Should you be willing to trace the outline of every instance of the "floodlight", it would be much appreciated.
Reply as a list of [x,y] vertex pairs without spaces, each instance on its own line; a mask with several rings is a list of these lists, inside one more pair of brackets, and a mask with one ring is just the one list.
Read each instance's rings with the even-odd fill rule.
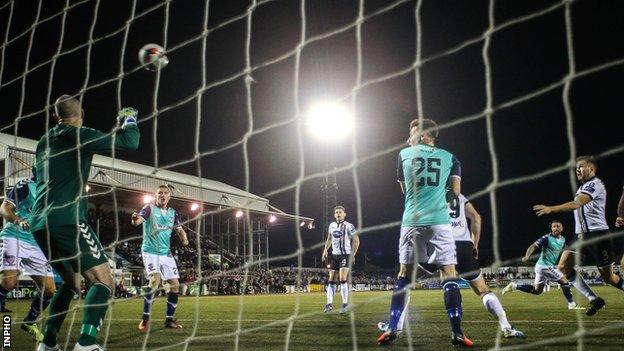
[[354,117],[350,110],[341,104],[330,102],[315,104],[307,114],[307,123],[311,132],[320,138],[327,141],[337,141],[343,138],[349,134],[353,128],[354,122]]

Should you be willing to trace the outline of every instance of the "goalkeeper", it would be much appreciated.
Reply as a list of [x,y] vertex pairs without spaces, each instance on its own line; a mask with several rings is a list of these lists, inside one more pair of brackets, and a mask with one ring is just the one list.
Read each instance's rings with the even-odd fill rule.
[[61,350],[57,343],[57,335],[62,325],[74,295],[79,293],[80,279],[76,273],[82,274],[89,288],[85,300],[80,336],[73,350],[102,350],[96,343],[96,337],[108,307],[108,301],[114,285],[108,259],[97,236],[87,222],[87,198],[82,195],[88,179],[94,154],[137,149],[140,135],[137,125],[137,111],[131,108],[121,109],[118,118],[119,127],[109,134],[82,126],[84,114],[79,100],[68,95],[63,95],[56,100],[54,117],[58,120],[58,124],[49,130],[37,143],[35,161],[37,185],[37,195],[33,206],[31,228],[36,241],[53,267],[62,277],[63,283],[54,295],[50,304],[50,316],[43,327],[44,338],[37,351]]

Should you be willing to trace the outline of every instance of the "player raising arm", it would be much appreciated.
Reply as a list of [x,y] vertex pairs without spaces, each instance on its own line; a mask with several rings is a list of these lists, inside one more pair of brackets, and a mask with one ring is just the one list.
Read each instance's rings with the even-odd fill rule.
[[89,178],[93,154],[138,149],[140,135],[137,123],[137,111],[131,108],[122,109],[117,117],[120,128],[109,134],[81,126],[85,115],[79,100],[68,95],[63,95],[56,100],[54,117],[58,119],[58,124],[49,130],[36,144],[35,163],[37,184],[36,195],[31,216],[31,229],[35,239],[55,270],[64,280],[51,301],[49,315],[44,327],[44,340],[38,347],[39,351],[58,350],[57,337],[74,296],[80,292],[80,280],[78,274],[82,275],[89,287],[84,303],[84,311],[80,335],[74,348],[75,351],[87,350],[92,351],[102,350],[95,341],[108,307],[108,301],[114,287],[110,264],[97,235],[87,223],[87,200],[83,192]]
[[132,213],[132,225],[137,226],[142,225],[143,239],[141,250],[145,271],[149,281],[149,287],[144,296],[144,307],[142,320],[137,328],[141,331],[147,331],[149,327],[149,320],[155,291],[161,284],[162,280],[166,280],[170,286],[170,290],[167,296],[167,306],[165,324],[165,328],[178,329],[183,328],[173,317],[178,303],[179,285],[179,275],[176,263],[170,251],[170,245],[171,235],[174,231],[178,234],[183,246],[187,246],[189,242],[186,233],[182,227],[178,213],[172,208],[168,206],[170,198],[170,191],[168,185],[161,185],[156,189],[155,198],[155,204],[148,204],[138,213]]
[[[575,240],[593,240],[575,252],[569,249],[564,251],[559,261],[559,268],[573,285],[578,289],[577,282],[581,282],[582,278],[578,277],[574,265],[575,261],[574,254],[581,254],[581,262],[589,255],[593,258],[603,280],[620,290],[624,290],[624,279],[613,272],[613,265],[615,258],[613,251],[612,242],[609,237],[609,227],[606,221],[605,211],[606,199],[606,189],[604,183],[596,176],[597,164],[594,156],[579,156],[576,161],[576,175],[580,184],[573,201],[554,206],[536,205],[532,207],[538,216],[562,212],[574,212],[576,233]],[[592,315],[605,306],[605,301],[599,297],[592,301],[585,314]]]

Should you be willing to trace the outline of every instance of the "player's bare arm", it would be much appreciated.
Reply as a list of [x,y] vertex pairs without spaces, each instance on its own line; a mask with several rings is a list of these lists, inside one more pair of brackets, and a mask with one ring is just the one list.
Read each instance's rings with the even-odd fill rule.
[[592,200],[590,196],[586,194],[580,194],[572,201],[557,205],[549,206],[539,204],[532,207],[537,216],[546,215],[552,213],[571,212],[579,208],[588,203]]
[[472,204],[469,202],[465,204],[465,210],[466,216],[471,222],[470,228],[471,232],[471,236],[473,243],[473,255],[476,260],[478,257],[478,248],[480,240],[481,230],[481,217]]
[[180,226],[176,228],[176,231],[180,239],[183,246],[188,246],[189,244],[187,234],[184,229]]
[[526,252],[524,257],[522,258],[522,262],[524,262],[528,261],[530,257],[537,248],[538,248],[536,244],[534,243],[530,246],[529,246]]
[[624,227],[624,190],[619,200],[617,208],[617,216],[615,226],[618,227]]
[[460,195],[461,191],[461,179],[460,177],[452,176],[450,178],[450,188],[455,197],[457,197]]
[[133,212],[131,219],[131,224],[134,226],[138,226],[145,222],[145,219],[137,213],[135,212]]
[[355,258],[360,244],[360,240],[358,235],[354,235],[352,239],[352,248],[351,259],[353,263],[355,262]]
[[0,215],[6,220],[10,222],[18,225],[24,230],[29,230],[29,224],[27,220],[23,219],[16,215],[14,210],[15,206],[11,203],[4,200],[0,206]]
[[327,257],[329,248],[331,245],[331,235],[328,235],[327,238],[324,249],[323,250],[322,257],[322,261],[325,261]]

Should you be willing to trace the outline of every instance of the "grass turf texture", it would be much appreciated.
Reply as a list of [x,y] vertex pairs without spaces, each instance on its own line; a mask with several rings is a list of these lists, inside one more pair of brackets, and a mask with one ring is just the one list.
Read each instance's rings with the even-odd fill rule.
[[[185,342],[194,337],[186,350],[232,350],[236,344],[243,350],[284,350],[289,332],[288,350],[350,350],[380,350],[375,341],[379,333],[376,327],[377,321],[386,320],[390,301],[390,292],[352,292],[353,314],[339,314],[340,296],[335,294],[334,312],[327,314],[321,313],[325,303],[325,294],[309,293],[298,295],[249,295],[242,299],[238,296],[210,297],[180,297],[176,316],[185,329],[179,330],[163,329],[166,300],[161,297],[156,300],[152,313],[152,326],[146,344],[147,349],[183,350]],[[500,297],[510,322],[527,335],[525,340],[501,339],[500,346],[536,350],[569,350],[576,347],[577,342],[573,335],[578,329],[577,312],[567,310],[567,303],[558,288],[536,297],[517,291]],[[450,344],[450,328],[444,309],[441,290],[418,290],[412,292],[410,318],[412,334],[412,344],[416,350],[441,350],[454,349]],[[584,350],[624,350],[624,293],[611,287],[599,287],[595,291],[607,301],[606,307],[593,317],[587,317],[580,311],[586,331],[590,333],[599,328],[608,328],[593,335],[584,336]],[[107,333],[106,350],[139,350],[143,345],[147,335],[136,330],[142,314],[142,299],[115,300],[108,313],[98,340],[102,344]],[[463,328],[476,344],[475,349],[484,350],[495,347],[498,324],[484,308],[480,300],[471,290],[462,289],[464,311]],[[34,350],[36,344],[14,322],[22,320],[30,301],[8,301],[8,307],[13,310],[12,349],[23,350]],[[80,309],[69,313],[59,337],[59,343],[64,346],[71,327],[68,346],[71,351],[79,332],[82,313]],[[392,349],[403,350],[408,348],[407,335],[403,336]],[[236,339],[240,301],[243,307],[240,326],[241,334]],[[584,306],[587,301],[575,292],[576,301]],[[288,319],[296,312],[300,315],[295,320]],[[354,322],[355,338],[351,332]],[[548,342],[540,346],[535,342]]]

